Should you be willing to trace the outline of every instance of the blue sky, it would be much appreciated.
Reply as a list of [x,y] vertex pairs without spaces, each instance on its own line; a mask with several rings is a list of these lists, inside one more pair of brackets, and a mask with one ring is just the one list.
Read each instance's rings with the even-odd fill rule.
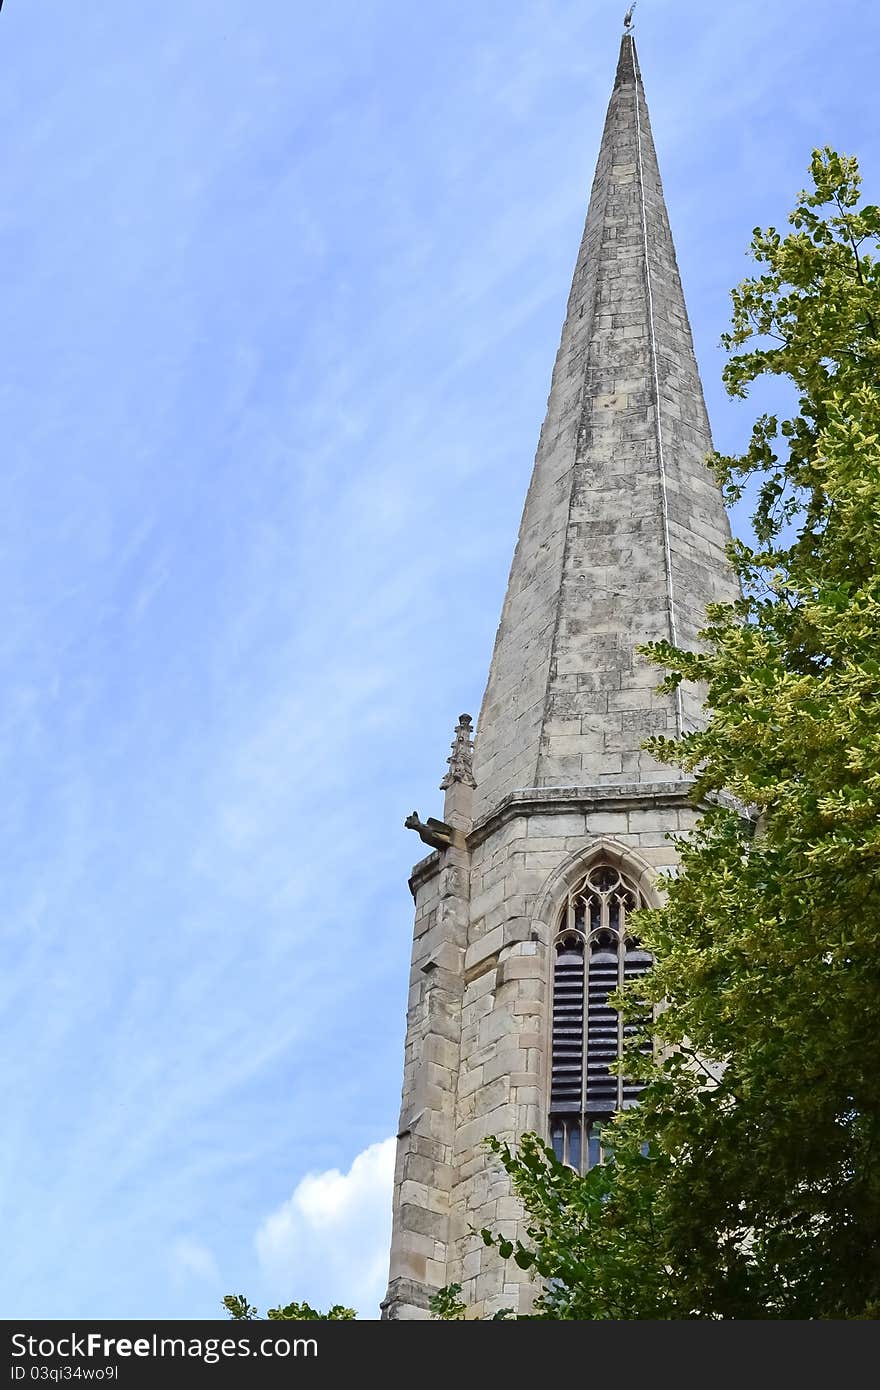
[[[0,1307],[5,1317],[215,1317],[225,1291],[245,1291],[262,1307],[292,1298],[351,1301],[372,1317],[385,1277],[390,1143],[397,1122],[411,914],[406,874],[422,847],[401,825],[408,811],[440,812],[439,783],[458,711],[477,712],[543,410],[617,54],[624,0],[371,1],[183,0],[160,6],[134,1],[7,0],[0,18],[0,295],[5,332],[0,407],[5,503],[0,512],[0,851],[4,889],[0,936],[0,1230]],[[755,406],[726,402],[718,344],[752,227],[785,220],[816,143],[859,154],[869,196],[880,197],[875,88],[880,12],[865,3],[640,3],[636,38],[716,442],[742,444]]]

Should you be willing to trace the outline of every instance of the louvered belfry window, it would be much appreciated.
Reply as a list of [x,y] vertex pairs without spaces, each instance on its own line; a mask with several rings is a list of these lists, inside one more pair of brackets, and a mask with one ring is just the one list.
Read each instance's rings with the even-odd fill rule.
[[642,1087],[608,1069],[619,1058],[625,1037],[635,1030],[636,1024],[624,1024],[619,1014],[608,1004],[608,996],[622,984],[640,977],[653,961],[628,928],[628,918],[646,903],[638,888],[612,864],[596,863],[569,894],[561,915],[555,943],[550,1130],[551,1142],[558,1158],[581,1172],[602,1160],[601,1125],[616,1111],[634,1104]]

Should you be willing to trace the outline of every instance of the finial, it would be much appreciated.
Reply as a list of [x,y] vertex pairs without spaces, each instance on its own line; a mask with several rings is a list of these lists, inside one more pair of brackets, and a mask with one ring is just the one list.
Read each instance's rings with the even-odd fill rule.
[[634,2],[630,7],[625,16],[623,22],[625,31],[627,34],[631,33],[633,25],[633,13],[636,6],[637,0],[634,0]]
[[477,786],[473,774],[473,746],[471,740],[472,728],[472,717],[467,714],[461,714],[455,732],[451,755],[448,759],[448,770],[440,785],[440,789],[446,791],[454,782],[460,782],[472,787]]

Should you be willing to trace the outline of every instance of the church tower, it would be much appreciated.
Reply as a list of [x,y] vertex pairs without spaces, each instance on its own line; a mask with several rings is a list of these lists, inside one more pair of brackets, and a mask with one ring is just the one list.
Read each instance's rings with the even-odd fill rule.
[[693,693],[657,694],[659,675],[635,650],[656,638],[695,647],[708,601],[731,601],[738,592],[724,553],[731,534],[719,491],[705,463],[711,440],[633,37],[625,32],[544,420],[474,741],[469,715],[460,716],[446,775],[443,819],[406,820],[432,849],[411,873],[415,920],[386,1318],[426,1318],[431,1293],[457,1281],[472,1312],[485,1318],[501,1307],[527,1308],[531,1278],[484,1246],[474,1227],[514,1236],[522,1213],[504,1175],[481,1145],[487,1134],[510,1140],[535,1130],[571,1165],[582,1170],[600,1157],[602,1120],[636,1100],[637,1090],[608,1070],[621,1044],[621,1020],[607,1004],[608,993],[650,963],[625,926],[629,912],[657,901],[656,875],[677,858],[665,834],[694,826],[690,779],[659,764],[640,747],[649,734],[676,736],[701,720]]

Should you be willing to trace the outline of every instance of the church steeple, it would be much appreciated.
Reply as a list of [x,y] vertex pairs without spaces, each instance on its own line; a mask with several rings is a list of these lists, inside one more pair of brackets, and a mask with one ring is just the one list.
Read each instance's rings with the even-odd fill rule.
[[652,695],[657,677],[633,651],[639,642],[664,637],[689,645],[695,642],[707,601],[732,596],[723,551],[730,534],[721,500],[704,462],[711,440],[633,36],[623,39],[553,378],[477,731],[475,819],[485,816],[515,789],[669,778],[639,747],[649,732],[676,733],[699,713],[676,696]]
[[520,1207],[481,1142],[490,1134],[512,1143],[534,1130],[550,1141],[561,1160],[581,1170],[602,1158],[602,1129],[615,1110],[638,1101],[638,1086],[616,1073],[624,1029],[608,1000],[619,980],[633,979],[651,963],[627,925],[630,912],[659,902],[655,875],[678,860],[669,832],[688,832],[698,813],[689,799],[693,781],[661,768],[640,747],[651,732],[675,734],[702,716],[695,698],[656,694],[658,675],[638,654],[637,645],[658,637],[694,645],[708,601],[737,595],[723,550],[730,534],[719,491],[705,464],[710,435],[629,18],[622,42],[589,207],[473,751],[469,717],[461,716],[445,778],[444,820],[409,815],[405,823],[435,850],[415,866],[410,880],[415,916],[388,1296],[382,1308],[388,1318],[425,1318],[436,1289],[457,1282],[475,1316],[490,1316],[501,1307],[529,1308],[531,1277],[484,1245],[478,1233],[485,1226],[512,1238],[522,1229]]

